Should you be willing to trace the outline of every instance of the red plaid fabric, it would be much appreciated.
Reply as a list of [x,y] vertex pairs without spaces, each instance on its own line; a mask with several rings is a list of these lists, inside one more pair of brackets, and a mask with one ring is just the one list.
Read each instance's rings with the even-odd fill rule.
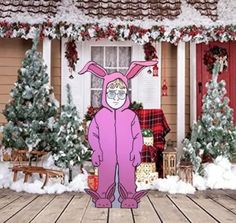
[[156,152],[156,148],[152,146],[150,146],[144,145],[142,149],[141,156],[142,163],[143,162],[154,162],[156,161],[156,157],[157,153]]
[[162,109],[141,109],[135,111],[139,119],[140,123],[142,129],[152,129],[154,137],[154,147],[158,149],[156,150],[162,150],[164,149],[165,141],[165,137],[170,130],[170,128],[167,122],[163,112]]

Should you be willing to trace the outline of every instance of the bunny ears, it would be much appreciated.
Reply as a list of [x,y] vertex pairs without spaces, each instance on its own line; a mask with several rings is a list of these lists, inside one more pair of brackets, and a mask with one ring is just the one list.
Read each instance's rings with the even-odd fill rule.
[[[153,66],[158,62],[154,61],[136,61],[132,62],[128,70],[125,75],[128,78],[126,79],[130,79],[132,78],[138,74],[145,68],[149,66]],[[91,72],[92,73],[98,77],[103,78],[108,74],[106,70],[95,62],[93,61],[89,61],[79,73],[81,75],[87,72]]]
[[79,73],[81,75],[87,72],[90,72],[101,78],[106,77],[104,76],[108,75],[107,71],[102,67],[100,65],[93,61],[91,61],[87,63],[84,67]]

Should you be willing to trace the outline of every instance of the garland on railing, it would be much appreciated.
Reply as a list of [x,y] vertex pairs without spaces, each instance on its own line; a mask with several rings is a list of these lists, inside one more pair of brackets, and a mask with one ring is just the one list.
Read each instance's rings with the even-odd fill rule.
[[108,39],[112,41],[120,41],[131,40],[142,45],[151,41],[164,41],[176,44],[180,41],[188,42],[190,41],[200,43],[200,42],[219,41],[223,41],[236,40],[236,25],[218,26],[207,27],[201,26],[197,27],[196,25],[177,28],[172,28],[161,26],[154,26],[150,29],[146,29],[132,25],[119,25],[115,26],[111,24],[104,26],[96,24],[77,25],[73,24],[68,24],[64,22],[53,24],[50,22],[46,22],[42,24],[36,24],[32,25],[24,23],[11,23],[3,21],[4,22],[0,22],[0,37],[17,38],[33,38],[34,29],[42,27],[43,36],[51,38],[51,39],[64,37],[81,41],[93,39]]

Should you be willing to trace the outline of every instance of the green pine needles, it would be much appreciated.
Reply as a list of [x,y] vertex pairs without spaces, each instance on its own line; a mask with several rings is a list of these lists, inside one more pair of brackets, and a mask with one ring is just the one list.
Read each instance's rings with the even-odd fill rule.
[[55,100],[52,88],[49,85],[49,77],[46,71],[46,65],[44,65],[41,53],[37,51],[38,39],[38,32],[37,32],[31,49],[27,51],[22,63],[22,67],[18,71],[18,78],[13,89],[11,91],[10,95],[12,98],[9,104],[7,104],[3,113],[7,120],[7,124],[3,127],[3,138],[2,142],[5,147],[16,149],[41,150],[51,150],[50,140],[51,141],[50,137],[51,131],[49,126],[52,119],[56,116],[58,108],[58,102]]
[[[229,107],[229,99],[226,95],[226,91],[225,87],[226,85],[225,80],[217,81],[218,73],[213,70],[212,79],[206,84],[207,92],[203,99],[202,114],[200,119],[193,125],[190,139],[186,138],[183,142],[184,146],[184,151],[190,154],[191,159],[194,166],[195,171],[198,171],[200,167],[202,154],[203,155],[211,156],[214,160],[218,156],[223,156],[228,158],[231,160],[236,158],[236,127],[233,122],[233,109]],[[217,63],[215,67],[217,69]]]
[[[53,152],[53,156],[55,161],[55,163],[58,167],[65,168],[69,168],[72,172],[72,168],[74,165],[83,163],[83,161],[87,160],[91,157],[91,153],[85,144],[84,133],[82,126],[82,121],[80,118],[76,108],[73,104],[71,93],[71,90],[69,84],[67,84],[67,104],[62,106],[60,115],[58,119],[54,125],[54,132],[55,148]],[[68,177],[72,180],[72,175]]]

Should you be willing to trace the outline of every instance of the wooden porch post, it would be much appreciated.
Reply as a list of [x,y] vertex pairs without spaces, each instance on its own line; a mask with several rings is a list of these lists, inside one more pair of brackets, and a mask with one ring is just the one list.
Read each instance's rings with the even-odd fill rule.
[[43,57],[44,61],[47,66],[47,68],[46,72],[48,73],[49,77],[49,84],[51,84],[51,40],[47,39],[49,38],[44,38],[43,41]]
[[178,159],[182,151],[182,140],[184,139],[185,135],[185,44],[184,42],[180,42],[178,45],[177,50],[177,137]]
[[190,125],[192,125],[197,118],[197,103],[196,83],[197,85],[196,81],[197,77],[196,70],[196,61],[197,63],[196,56],[196,43],[190,43]]
[[62,38],[61,41],[61,103],[64,104],[66,103],[66,90],[67,76],[69,75],[65,75],[68,73],[68,69],[67,62],[65,56],[65,50],[66,52],[65,44],[67,40],[66,38]]

